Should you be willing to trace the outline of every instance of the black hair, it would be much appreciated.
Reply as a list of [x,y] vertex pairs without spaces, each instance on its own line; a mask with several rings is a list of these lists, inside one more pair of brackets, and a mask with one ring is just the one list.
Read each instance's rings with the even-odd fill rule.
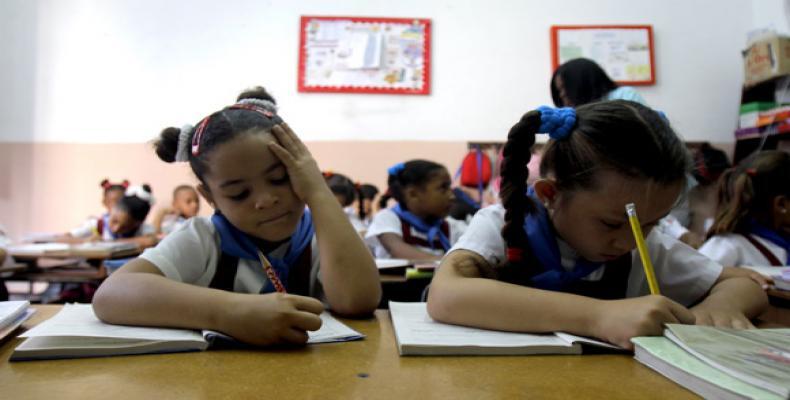
[[748,233],[750,220],[755,219],[768,226],[771,218],[770,213],[774,199],[778,196],[790,196],[790,154],[780,150],[768,150],[756,153],[741,161],[738,167],[728,170],[720,177],[718,198],[719,202],[714,222],[707,234],[708,238],[716,235],[734,232],[739,233]]
[[379,194],[379,189],[375,185],[369,184],[360,184],[360,194],[362,199],[373,200]]
[[434,174],[441,171],[446,171],[446,168],[442,165],[431,161],[418,159],[405,162],[402,168],[398,173],[388,175],[388,188],[379,201],[380,208],[385,208],[390,198],[394,198],[399,204],[402,209],[408,210],[404,197],[404,189],[410,186],[416,186],[421,187],[430,181]]
[[378,188],[371,184],[357,184],[358,194],[358,215],[360,219],[364,220],[367,216],[367,214],[364,205],[364,201],[365,199],[373,201],[379,192]]
[[350,205],[359,197],[357,185],[347,177],[341,174],[329,172],[324,172],[323,175],[326,182],[333,194],[342,196],[343,200],[341,203],[342,208]]
[[[618,87],[618,86],[597,63],[589,59],[583,58],[577,58],[566,62],[558,67],[555,71],[551,79],[550,86],[552,96],[555,106],[560,107],[577,107],[592,102],[600,100],[608,93]],[[556,83],[557,77],[561,78],[564,92],[573,104],[565,104],[561,97]]]
[[[568,137],[560,140],[549,140],[544,150],[540,170],[541,176],[553,176],[559,191],[567,192],[594,187],[597,183],[595,179],[600,171],[609,170],[634,179],[647,180],[660,184],[668,184],[685,181],[686,172],[690,169],[690,161],[684,145],[672,129],[668,121],[650,108],[634,102],[618,100],[590,104],[576,108],[576,124]],[[523,263],[532,256],[523,224],[526,214],[537,212],[537,205],[526,195],[528,172],[527,166],[531,157],[531,150],[541,123],[541,112],[536,110],[526,113],[510,130],[503,151],[500,195],[505,210],[505,224],[502,233],[508,248],[519,249],[526,256],[509,260],[511,265]]]
[[[202,120],[188,133],[188,142],[191,146],[194,135],[202,128],[202,134],[199,139],[197,156],[190,150],[188,157],[192,170],[200,181],[205,184],[204,177],[209,169],[206,159],[215,147],[232,139],[241,134],[252,132],[270,132],[275,125],[283,123],[282,119],[277,115],[274,98],[261,87],[257,87],[245,91],[239,95],[239,102],[250,101],[245,104],[236,104],[215,112]],[[168,127],[161,132],[159,138],[154,144],[156,152],[160,159],[166,162],[174,162],[176,157],[181,129],[173,127]],[[259,104],[264,102],[272,105]]]
[[707,142],[703,142],[701,146],[693,151],[693,156],[694,168],[692,172],[694,177],[700,185],[707,185],[717,182],[719,178],[725,171],[731,167],[727,154],[723,151],[713,147]]
[[[121,211],[128,213],[133,220],[142,223],[146,218],[150,210],[151,206],[150,202],[134,195],[124,195],[118,202],[115,207],[116,207]],[[142,187],[147,193],[151,194],[152,192],[150,185],[143,183]]]

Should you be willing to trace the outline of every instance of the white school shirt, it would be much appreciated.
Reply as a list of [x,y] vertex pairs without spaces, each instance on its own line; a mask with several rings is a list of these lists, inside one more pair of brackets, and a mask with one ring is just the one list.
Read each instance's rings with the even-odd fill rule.
[[[98,218],[92,217],[85,221],[83,224],[69,232],[74,238],[90,238],[97,229],[100,218],[101,220],[105,216]],[[151,235],[156,233],[154,226],[144,223],[143,222],[133,236],[126,237],[128,238]],[[117,239],[113,237],[108,225],[106,223],[102,232],[102,240],[107,241],[112,241]]]
[[[699,252],[719,263],[725,266],[771,266],[770,261],[752,244],[742,234],[732,233],[728,233],[714,236],[707,240],[699,250]],[[783,248],[767,240],[753,234],[752,237],[767,248],[784,265],[788,265],[788,254]]]
[[[393,233],[403,238],[402,222],[396,213],[390,209],[383,209],[376,214],[367,230],[365,237],[366,244],[371,248],[374,254],[375,258],[393,258],[380,242],[378,236],[385,233]],[[463,233],[466,228],[466,223],[449,217],[445,219],[449,228],[449,240],[451,246],[456,243]],[[411,245],[422,251],[440,256],[446,253],[442,247],[433,248],[416,245]],[[410,226],[410,232],[413,237],[422,239],[427,241],[427,236],[419,232],[412,226]]]
[[177,230],[186,224],[189,219],[183,217],[183,216],[179,215],[175,216],[172,215],[165,217],[161,224],[161,229],[162,233],[166,235],[171,233]]
[[[685,306],[689,306],[695,303],[710,290],[721,273],[723,267],[690,247],[662,233],[653,230],[646,239],[648,248],[661,289],[661,294]],[[478,211],[465,233],[450,251],[462,249],[477,253],[493,266],[502,266],[506,261],[506,244],[501,234],[504,223],[505,209],[500,205],[493,205]],[[627,284],[626,297],[636,297],[650,294],[647,282],[638,252],[635,249],[632,253],[632,265]],[[574,267],[576,260],[575,252],[563,240],[558,240],[561,256],[561,263],[568,271]],[[602,279],[604,267],[589,274],[586,280],[596,281]]]
[[[168,279],[208,288],[214,276],[221,256],[220,236],[209,217],[195,217],[188,220],[184,227],[166,236],[156,247],[146,249],[140,257],[154,264]],[[259,262],[240,258],[236,275],[234,279],[234,292],[243,293],[258,293],[269,280]],[[320,259],[317,241],[314,234],[311,244],[310,296],[323,299],[323,292],[320,281],[319,270]],[[286,254],[290,243],[286,242],[269,254],[279,258]]]

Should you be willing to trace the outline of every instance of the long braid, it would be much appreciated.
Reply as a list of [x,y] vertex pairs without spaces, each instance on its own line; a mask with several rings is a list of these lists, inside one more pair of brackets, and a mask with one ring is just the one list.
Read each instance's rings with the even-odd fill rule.
[[531,158],[531,149],[535,142],[535,135],[541,125],[540,112],[533,111],[524,115],[509,131],[507,141],[503,149],[503,160],[501,170],[501,184],[500,195],[505,211],[505,224],[502,230],[502,234],[508,248],[508,264],[519,264],[526,258],[521,252],[529,252],[528,239],[523,228],[523,222],[526,214],[536,212],[536,207],[532,200],[526,196],[527,180],[529,173],[527,166]]

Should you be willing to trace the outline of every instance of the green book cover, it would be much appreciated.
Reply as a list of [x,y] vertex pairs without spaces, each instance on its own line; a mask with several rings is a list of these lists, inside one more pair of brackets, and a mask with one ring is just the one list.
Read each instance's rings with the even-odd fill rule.
[[[737,379],[707,364],[684,350],[670,340],[664,337],[639,337],[631,339],[636,348],[636,359],[684,387],[707,398],[743,398],[772,400],[783,399],[780,396]],[[717,390],[721,390],[717,392],[710,389]]]

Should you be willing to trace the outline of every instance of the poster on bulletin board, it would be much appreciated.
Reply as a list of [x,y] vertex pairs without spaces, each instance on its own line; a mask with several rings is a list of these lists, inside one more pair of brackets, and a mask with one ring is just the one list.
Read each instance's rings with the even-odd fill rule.
[[431,24],[429,19],[301,16],[298,87],[299,92],[387,93],[392,94],[430,94],[430,46]]
[[596,25],[584,26],[577,25],[573,26],[551,26],[552,57],[553,69],[565,62],[573,59],[582,57],[594,60],[602,67],[611,78],[619,84],[630,85],[650,85],[655,84],[655,71],[652,30],[651,25]]

